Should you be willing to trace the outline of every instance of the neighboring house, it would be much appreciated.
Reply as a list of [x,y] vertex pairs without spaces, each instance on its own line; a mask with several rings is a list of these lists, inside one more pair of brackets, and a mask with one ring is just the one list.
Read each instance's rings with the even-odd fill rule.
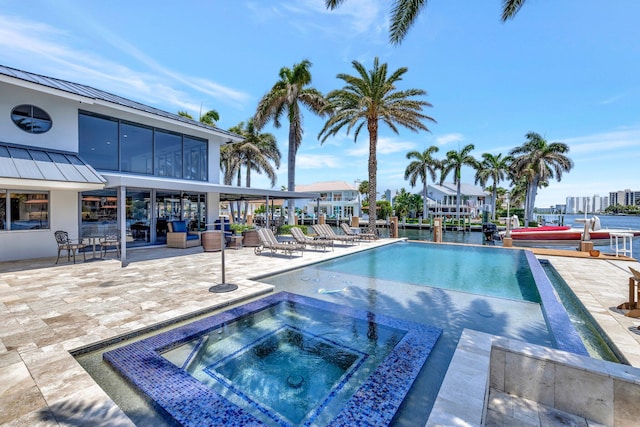
[[360,194],[357,187],[345,181],[327,181],[304,185],[296,185],[296,192],[303,192],[320,193],[319,199],[298,199],[296,202],[296,208],[301,210],[305,216],[317,217],[318,213],[325,214],[328,218],[332,218],[344,220],[349,220],[354,216],[361,216],[361,203]]
[[[472,216],[480,215],[484,208],[491,209],[491,194],[485,191],[480,187],[469,184],[461,183],[461,211],[466,212]],[[441,185],[433,184],[428,185],[429,206],[430,210],[443,209],[447,212],[455,212],[457,195],[457,184],[445,182]],[[434,205],[431,201],[436,201]]]
[[318,196],[220,185],[220,147],[225,144],[243,141],[241,136],[84,85],[0,66],[0,261],[23,259],[56,255],[57,247],[53,234],[57,230],[66,230],[72,238],[98,236],[108,231],[118,231],[128,247],[166,243],[167,223],[172,220],[186,220],[191,230],[202,230],[217,218],[220,201],[238,198],[301,197],[311,198]]

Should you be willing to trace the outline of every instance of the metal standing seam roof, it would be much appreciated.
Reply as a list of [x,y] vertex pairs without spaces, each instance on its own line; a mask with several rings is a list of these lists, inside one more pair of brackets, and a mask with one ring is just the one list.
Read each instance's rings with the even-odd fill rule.
[[45,76],[0,65],[0,74],[15,78],[80,96],[103,101],[127,107],[162,117],[174,120],[208,130],[213,131],[238,139],[243,139],[240,135],[175,114],[158,109],[129,99],[85,85]]
[[30,147],[16,146],[8,144],[0,143],[0,178],[10,178],[53,181],[98,184],[103,184],[107,181],[97,173],[92,167],[81,160],[76,154]]

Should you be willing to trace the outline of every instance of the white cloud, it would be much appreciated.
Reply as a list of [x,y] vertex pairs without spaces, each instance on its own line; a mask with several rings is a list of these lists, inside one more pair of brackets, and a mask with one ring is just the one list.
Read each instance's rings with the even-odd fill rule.
[[461,142],[465,140],[464,136],[460,133],[449,133],[451,134],[447,134],[439,136],[435,138],[436,142],[437,145],[441,146],[446,145],[452,143]]
[[386,17],[380,1],[364,0],[349,0],[334,10],[327,10],[324,1],[314,0],[301,0],[297,2],[282,2],[274,4],[267,2],[249,2],[245,5],[250,10],[252,18],[259,22],[264,22],[268,20],[286,20],[286,24],[293,27],[302,34],[316,35],[320,33],[335,38],[348,39],[365,33],[370,37],[386,35],[387,28]]
[[[377,155],[383,155],[409,151],[415,149],[416,145],[414,142],[406,141],[400,141],[394,138],[384,137],[379,137],[377,144]],[[369,150],[368,137],[363,141],[359,141],[355,148],[345,150],[345,155],[358,157],[367,156],[368,158]]]
[[323,169],[327,168],[331,169],[342,168],[342,163],[339,157],[331,155],[313,154],[314,155],[298,154],[296,157],[296,168],[305,169]]
[[602,101],[601,102],[602,105],[607,105],[615,103],[620,100],[626,97],[628,95],[626,94],[617,94],[619,95],[610,96],[612,97],[606,99]]
[[[187,89],[204,94],[215,100],[240,107],[250,99],[249,95],[243,92],[200,77],[184,75],[173,71],[159,64],[132,45],[94,21],[86,22],[93,33],[97,34],[116,48],[146,66],[150,72],[138,71],[106,59],[97,54],[74,47],[68,33],[54,27],[19,18],[0,15],[0,57],[3,63],[12,64],[16,67],[24,67],[26,71],[50,75],[60,78],[95,86],[99,88],[108,87],[110,91],[150,104],[169,104],[177,110],[184,109],[199,111],[200,102],[193,99],[187,92],[175,88],[181,85]],[[34,64],[30,58],[47,58]],[[38,69],[39,64],[48,64]]]
[[622,129],[614,131],[565,139],[562,141],[570,146],[570,155],[578,154],[579,155],[587,155],[592,154],[600,156],[603,154],[615,154],[619,155],[621,149],[630,148],[636,149],[640,144],[640,129]]
[[[312,21],[316,21],[320,15],[336,20],[335,28],[348,28],[349,32],[362,33],[374,31],[378,32],[380,28],[382,15],[378,2],[369,0],[349,0],[333,10],[330,10],[325,7],[324,1],[312,0],[300,0],[294,5],[290,2],[282,3],[281,7],[288,10],[293,13],[309,17]],[[349,22],[349,26],[345,27],[342,23]]]

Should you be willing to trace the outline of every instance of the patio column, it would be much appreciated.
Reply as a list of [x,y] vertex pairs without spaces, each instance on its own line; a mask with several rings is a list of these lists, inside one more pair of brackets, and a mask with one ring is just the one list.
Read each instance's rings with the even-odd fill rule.
[[118,202],[118,222],[120,230],[120,238],[121,260],[121,267],[125,268],[128,264],[126,257],[127,252],[126,219],[126,187],[124,186],[119,187]]
[[270,228],[269,215],[269,197],[267,194],[266,199],[265,220],[265,226],[266,228]]

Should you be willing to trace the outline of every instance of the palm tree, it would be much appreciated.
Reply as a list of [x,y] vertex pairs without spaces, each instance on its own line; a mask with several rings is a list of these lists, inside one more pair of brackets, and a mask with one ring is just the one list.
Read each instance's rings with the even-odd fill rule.
[[393,199],[394,210],[396,215],[401,218],[406,217],[410,208],[410,198],[411,194],[407,192],[405,188],[402,188],[398,191],[396,191],[396,195]]
[[[414,24],[419,14],[427,4],[427,0],[394,0],[391,10],[390,37],[391,44],[399,44],[404,38],[413,24]],[[504,22],[511,18],[513,18],[524,4],[526,0],[503,0],[503,10],[501,16],[502,21]],[[327,8],[332,10],[336,8],[346,0],[325,0],[325,4]]]
[[336,135],[343,127],[347,126],[347,136],[354,127],[354,142],[365,124],[369,134],[368,187],[369,215],[368,226],[370,234],[376,231],[376,199],[378,127],[380,119],[389,126],[394,132],[398,133],[397,124],[401,125],[413,131],[423,130],[429,131],[422,121],[436,122],[434,119],[422,113],[422,107],[431,107],[431,104],[425,101],[412,99],[413,97],[427,94],[424,90],[417,89],[397,90],[396,85],[408,70],[405,66],[387,76],[387,64],[380,64],[376,56],[372,69],[368,71],[357,61],[351,62],[359,75],[338,74],[337,77],[347,83],[342,89],[334,90],[327,95],[332,114],[325,124],[318,137],[324,142],[330,136]]
[[220,120],[219,113],[215,110],[210,110],[205,113],[205,114],[200,117],[199,121],[214,127],[216,126],[216,122]]
[[[220,166],[223,173],[223,184],[232,186],[233,178],[237,176],[239,178],[242,165],[242,156],[238,144],[226,144],[220,148]],[[230,212],[232,218],[236,218],[234,207],[233,203],[229,203]]]
[[423,195],[422,199],[423,207],[423,220],[425,219],[428,213],[428,176],[430,175],[434,182],[436,179],[436,172],[440,166],[440,161],[431,156],[440,149],[436,146],[431,146],[423,152],[415,151],[411,151],[406,154],[406,159],[415,159],[407,167],[404,175],[404,179],[410,179],[411,186],[414,187],[419,178],[423,185]]
[[493,183],[492,188],[492,220],[495,221],[497,194],[497,186],[499,182],[504,180],[508,175],[513,158],[509,156],[502,157],[502,154],[494,155],[489,153],[485,153],[481,155],[483,159],[479,164],[475,177],[475,183],[480,183],[484,188],[486,185],[488,180],[491,179]]
[[[298,64],[294,64],[293,68],[283,67],[279,73],[280,79],[274,85],[270,91],[263,96],[258,105],[254,120],[254,126],[260,131],[271,119],[277,129],[281,126],[281,118],[285,113],[289,121],[288,160],[288,191],[295,191],[295,161],[297,151],[302,141],[303,130],[302,123],[303,119],[300,104],[304,105],[311,111],[321,116],[325,114],[327,102],[323,95],[317,90],[308,86],[311,82],[311,74],[309,69],[312,65],[309,60],[304,60]],[[288,199],[288,214],[289,224],[293,224],[295,211],[293,199]]]
[[469,166],[473,168],[477,168],[478,161],[472,156],[469,153],[475,148],[473,144],[470,144],[458,151],[452,150],[446,153],[446,158],[442,164],[440,184],[442,184],[450,172],[454,170],[454,183],[457,184],[456,208],[457,212],[456,216],[459,223],[460,217],[461,187],[461,170],[464,165]]
[[265,173],[271,182],[271,187],[274,187],[276,183],[276,174],[271,162],[274,164],[276,169],[280,168],[281,154],[278,148],[276,139],[274,135],[270,133],[259,133],[254,125],[253,119],[249,119],[246,123],[242,122],[228,130],[244,137],[244,141],[236,144],[241,152],[241,160],[246,170],[245,180],[246,182],[246,187],[251,187],[251,172],[252,170],[260,174]]
[[358,192],[362,195],[364,195],[364,200],[367,201],[368,194],[369,188],[369,184],[367,180],[362,180],[364,181],[361,181],[358,187]]
[[[276,173],[271,163],[273,162],[277,170],[280,167],[281,155],[277,145],[277,141],[274,135],[270,133],[259,133],[255,127],[252,118],[246,122],[242,122],[228,130],[242,136],[246,139],[242,142],[233,145],[237,145],[236,154],[242,166],[246,167],[245,179],[246,187],[251,187],[251,172],[252,170],[260,174],[265,173],[267,177],[271,180],[271,186],[274,187],[276,183]],[[245,202],[244,211],[245,221],[246,219],[248,203]]]
[[[206,124],[211,126],[216,127],[216,122],[220,120],[219,113],[214,109],[210,110],[200,117],[199,121]],[[189,113],[185,111],[178,111],[178,115],[193,120],[193,116]]]
[[538,188],[549,184],[550,179],[556,179],[560,181],[563,173],[571,170],[573,166],[572,160],[565,155],[569,150],[569,146],[561,142],[548,143],[542,136],[534,132],[530,132],[525,135],[527,141],[522,145],[511,150],[510,155],[514,157],[512,164],[513,171],[517,178],[526,177],[527,183],[525,202],[525,227],[533,216],[534,207]]

